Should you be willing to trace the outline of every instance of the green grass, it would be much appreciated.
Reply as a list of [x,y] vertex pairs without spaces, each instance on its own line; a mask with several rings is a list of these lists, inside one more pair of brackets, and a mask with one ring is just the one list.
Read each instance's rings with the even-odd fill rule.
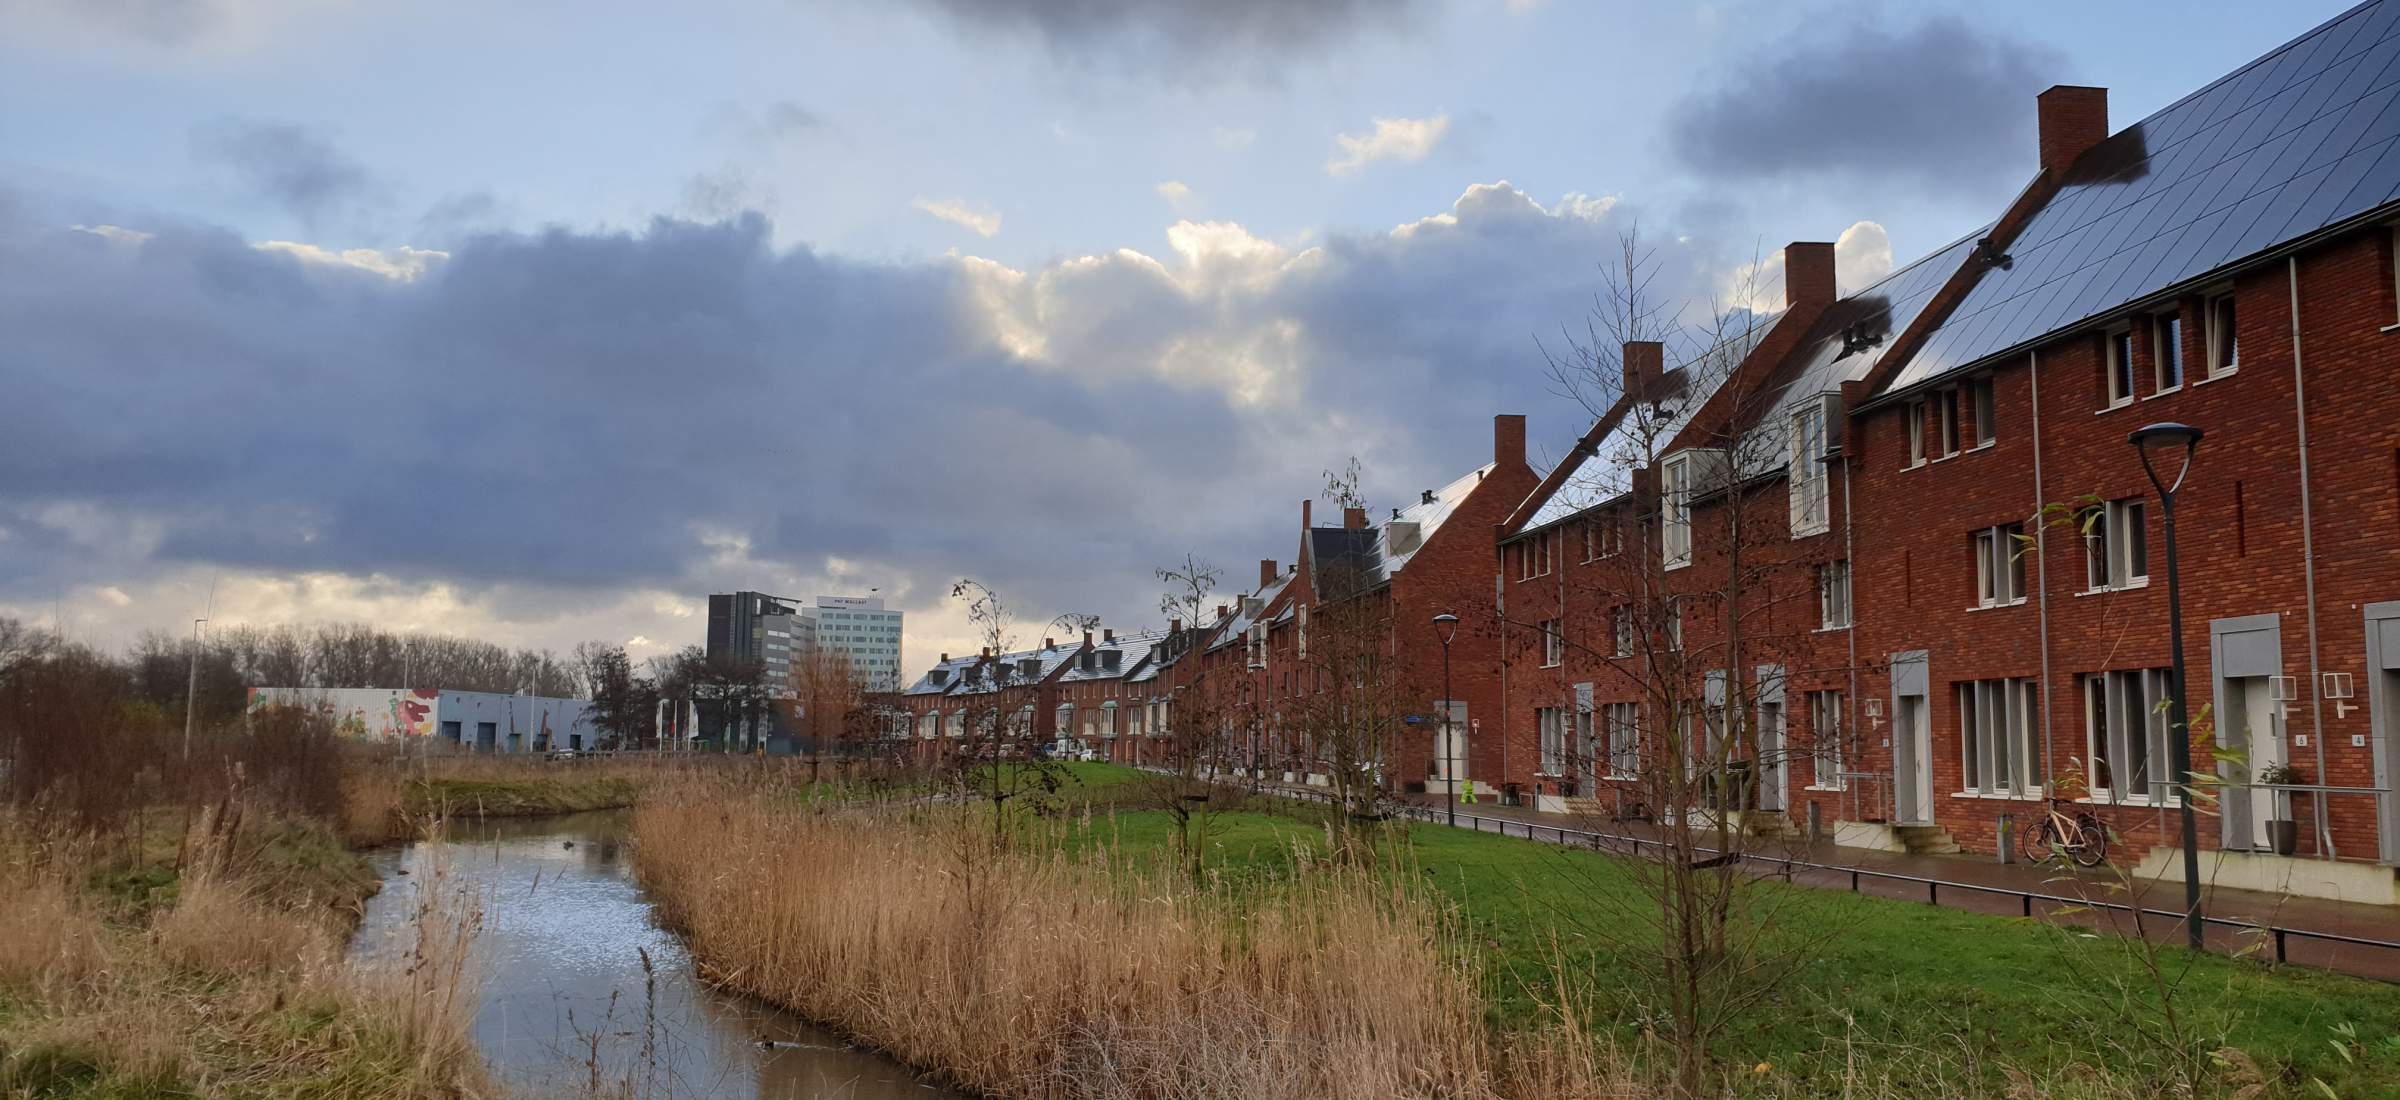
[[[2143,1071],[2121,1039],[2133,1031],[2127,1017],[2155,1019],[2147,984],[2130,943],[2031,922],[1802,887],[1762,886],[1797,967],[1771,998],[1728,1033],[1721,1051],[1732,1064],[1766,1063],[1808,1087],[1837,1087],[1849,1056],[1900,1082],[1973,1080],[1994,1087],[2001,1061],[2047,1080],[2072,1079],[2077,1064],[2130,1073]],[[1559,966],[1590,985],[1595,1005],[1620,1037],[1636,1036],[1645,1017],[1645,984],[1625,962],[1656,944],[1655,903],[1612,857],[1428,825],[1407,826],[1404,865],[1457,906],[1483,956],[1498,1026],[1535,1020]],[[2171,967],[2193,961],[2176,1006],[2260,1062],[2294,1094],[2321,1077],[2345,1097],[2400,1097],[2400,986],[2211,956],[2193,960],[2170,948],[2162,956]],[[1215,815],[1208,860],[1219,877],[1268,882],[1289,872],[1295,845],[1322,848],[1323,829],[1305,814],[1242,812]],[[1121,810],[1061,834],[1074,847],[1113,845],[1121,856],[1167,855],[1174,841],[1164,813]],[[2347,1023],[2356,1041],[2335,1031]]]
[[614,777],[582,777],[570,775],[537,775],[507,780],[463,780],[439,779],[411,781],[405,793],[405,806],[411,814],[442,812],[464,816],[506,817],[569,813],[632,806],[642,784],[630,779]]

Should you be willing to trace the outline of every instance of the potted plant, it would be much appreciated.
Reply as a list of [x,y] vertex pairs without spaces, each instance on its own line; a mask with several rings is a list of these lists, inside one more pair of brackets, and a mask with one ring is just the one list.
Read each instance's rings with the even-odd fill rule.
[[[2267,822],[2268,839],[2275,854],[2288,857],[2296,852],[2298,836],[2298,823],[2289,816],[2289,791],[2271,790],[2267,794],[2273,801],[2273,814]],[[2255,778],[2255,784],[2270,787],[2284,787],[2305,784],[2305,778],[2289,763],[2277,763],[2260,769]]]

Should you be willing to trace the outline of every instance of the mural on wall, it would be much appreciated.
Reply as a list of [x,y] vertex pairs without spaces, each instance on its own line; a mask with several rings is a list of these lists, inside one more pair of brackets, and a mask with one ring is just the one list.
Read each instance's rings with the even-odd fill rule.
[[432,689],[339,689],[251,688],[248,697],[248,711],[254,713],[270,705],[303,706],[333,721],[337,732],[348,737],[380,739],[423,737],[432,733],[434,709],[441,693]]

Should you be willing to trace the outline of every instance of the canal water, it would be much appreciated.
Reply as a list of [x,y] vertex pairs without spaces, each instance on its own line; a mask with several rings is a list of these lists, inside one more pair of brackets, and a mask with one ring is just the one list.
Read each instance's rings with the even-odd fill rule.
[[694,977],[689,954],[678,938],[654,925],[649,904],[631,878],[628,814],[615,812],[455,823],[447,840],[385,851],[377,857],[386,888],[370,902],[352,952],[365,959],[398,958],[410,949],[409,916],[437,855],[448,860],[449,884],[474,891],[484,913],[474,957],[479,1000],[474,1037],[501,1082],[533,1095],[579,1095],[598,1083],[607,1094],[646,1097],[756,1097],[765,1100],[939,1100],[959,1095],[923,1084],[895,1062],[846,1047],[838,1039],[774,1008],[710,989]]

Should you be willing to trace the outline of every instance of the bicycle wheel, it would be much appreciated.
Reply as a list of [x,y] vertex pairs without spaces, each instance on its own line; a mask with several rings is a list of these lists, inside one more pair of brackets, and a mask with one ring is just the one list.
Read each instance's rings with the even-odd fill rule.
[[2087,819],[2079,824],[2077,841],[2068,851],[2074,862],[2079,866],[2087,868],[2099,866],[2106,861],[2108,843],[2105,829],[2096,822]]
[[2046,863],[2053,857],[2056,841],[2052,822],[2046,818],[2037,822],[2024,831],[2021,845],[2025,854],[2035,863]]

